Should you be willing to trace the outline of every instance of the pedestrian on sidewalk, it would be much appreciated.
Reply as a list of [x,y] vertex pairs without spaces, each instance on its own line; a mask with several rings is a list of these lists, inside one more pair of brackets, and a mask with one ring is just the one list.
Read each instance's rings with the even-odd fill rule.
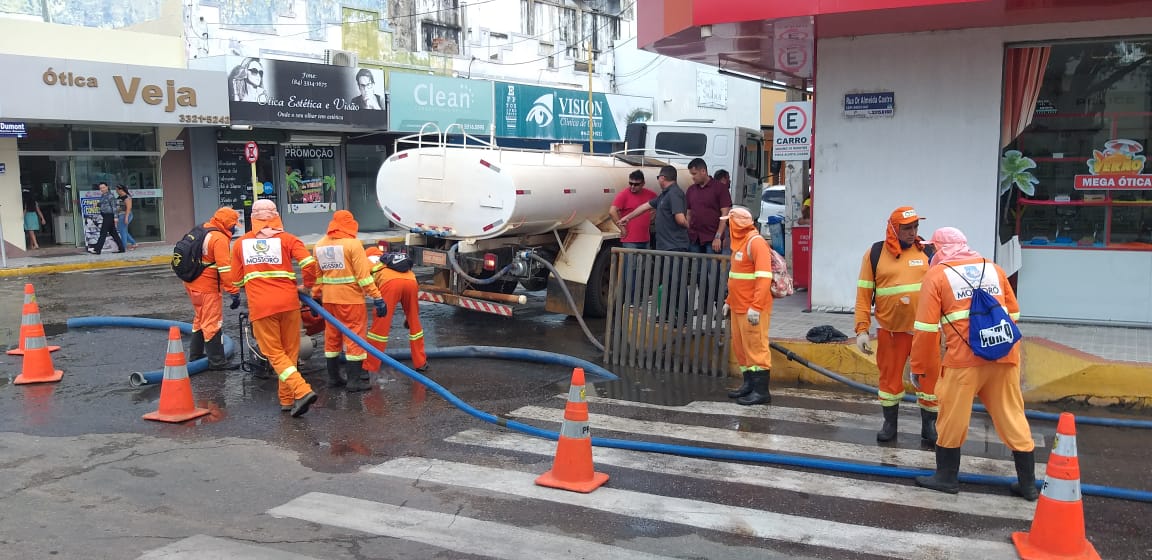
[[[643,171],[635,170],[630,173],[627,188],[618,193],[609,209],[609,215],[622,231],[621,247],[632,249],[650,249],[650,237],[651,215],[645,212],[636,216],[626,224],[621,224],[622,216],[629,215],[640,206],[656,198],[657,194],[645,187],[645,177]],[[639,290],[638,281],[640,276],[634,272],[636,255],[626,255],[624,265],[632,288],[630,299],[632,305],[638,304]]]
[[969,331],[968,313],[972,303],[973,284],[994,296],[1014,321],[1019,318],[1019,304],[1003,270],[970,248],[963,233],[956,228],[944,227],[936,231],[931,239],[936,251],[931,268],[923,279],[916,319],[912,353],[912,374],[924,373],[934,366],[940,352],[941,327],[947,344],[937,389],[939,400],[938,438],[936,444],[936,471],[932,476],[916,478],[916,485],[955,495],[959,490],[958,476],[961,459],[961,448],[967,437],[974,398],[978,396],[990,415],[997,434],[1006,446],[1012,450],[1018,481],[1011,485],[1011,492],[1030,501],[1036,500],[1034,443],[1025,411],[1021,388],[1019,345],[1014,345],[1007,355],[995,361],[984,360],[974,353],[966,336]]
[[101,182],[97,185],[101,195],[98,201],[98,209],[101,216],[101,221],[99,237],[95,245],[88,248],[88,253],[100,255],[103,249],[106,239],[110,235],[119,247],[118,253],[126,253],[126,246],[118,231],[116,217],[118,202],[116,195],[110,191],[107,182]]
[[[267,199],[259,199],[252,205],[252,227],[232,247],[232,256],[234,284],[245,291],[254,336],[261,352],[268,360],[278,379],[278,394],[281,410],[295,417],[303,415],[318,398],[298,370],[302,323],[298,290],[311,291],[319,272],[315,259],[300,239],[286,231],[274,203]],[[293,262],[298,264],[303,274],[303,286],[298,287]]]
[[134,250],[138,247],[136,241],[129,231],[129,225],[133,219],[133,199],[127,187],[119,183],[116,187],[118,204],[117,209],[117,222],[121,239],[126,243],[129,250]]
[[30,189],[26,188],[22,190],[22,200],[24,211],[23,219],[24,227],[28,237],[26,249],[30,250],[39,249],[38,241],[36,236],[46,221],[41,210]]
[[735,398],[740,405],[766,404],[771,402],[769,388],[771,361],[768,336],[773,302],[771,291],[773,278],[771,248],[758,232],[751,212],[742,207],[735,207],[721,219],[728,222],[732,250],[731,265],[727,284],[728,292],[721,315],[733,315],[730,320],[733,350],[743,376],[742,387],[728,393],[729,398]]
[[[897,437],[899,406],[905,394],[905,371],[911,352],[921,282],[928,270],[933,251],[917,233],[921,219],[913,207],[905,206],[892,211],[886,225],[885,239],[875,243],[863,255],[858,276],[855,309],[855,328],[857,348],[866,355],[872,355],[869,332],[872,322],[872,309],[875,304],[876,332],[876,361],[880,376],[877,394],[882,407],[884,423],[875,438],[880,442],[889,442]],[[939,366],[928,363],[920,372],[925,374],[916,389],[921,413],[921,438],[929,444],[937,440],[936,421],[939,408],[935,391]]]
[[211,219],[202,225],[206,228],[213,228],[205,234],[201,259],[206,268],[196,279],[184,284],[194,309],[192,340],[190,346],[189,360],[202,359],[207,353],[209,370],[229,370],[234,368],[226,356],[222,342],[223,308],[223,291],[232,295],[231,309],[237,309],[240,303],[239,292],[232,274],[230,244],[234,229],[238,222],[238,213],[230,207],[222,207],[216,211]]
[[[383,317],[387,310],[384,300],[372,278],[371,264],[358,237],[358,223],[348,210],[339,210],[334,213],[326,234],[313,248],[321,273],[316,285],[312,290],[312,297],[321,301],[324,308],[337,319],[361,338],[367,338],[367,313],[364,301],[365,296],[372,297],[377,317]],[[346,386],[348,393],[370,390],[370,376],[363,366],[368,353],[358,344],[347,337],[329,322],[325,325],[324,348],[330,387]],[[340,374],[340,354],[343,349],[347,366],[347,381]]]
[[[384,253],[377,247],[369,247],[365,252],[372,265],[373,280],[381,293],[387,308],[387,313],[382,317],[374,318],[367,337],[374,347],[382,352],[386,350],[394,314],[399,306],[403,307],[413,367],[416,371],[423,372],[427,369],[424,334],[419,316],[419,290],[418,281],[412,269],[412,260],[407,254],[396,252]],[[382,361],[370,355],[364,363],[365,370],[374,373],[378,372]]]

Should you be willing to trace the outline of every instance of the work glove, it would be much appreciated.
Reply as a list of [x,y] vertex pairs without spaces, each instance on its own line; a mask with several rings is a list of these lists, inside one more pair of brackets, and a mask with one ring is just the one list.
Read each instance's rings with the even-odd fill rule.
[[910,381],[914,388],[919,392],[921,389],[922,381],[924,377],[924,374],[910,373]]
[[377,317],[384,317],[387,313],[387,308],[385,303],[383,299],[374,299],[375,312]]
[[760,321],[760,311],[755,309],[750,309],[747,313],[747,319],[750,324],[754,326],[758,325]]
[[725,303],[722,308],[722,317],[726,317],[728,316],[730,312],[730,308],[729,304]]
[[232,297],[231,303],[229,307],[232,311],[238,309],[241,305],[241,298],[240,294],[233,294]]
[[866,355],[872,355],[873,351],[870,346],[870,336],[866,331],[857,335],[856,340],[856,345],[859,350]]

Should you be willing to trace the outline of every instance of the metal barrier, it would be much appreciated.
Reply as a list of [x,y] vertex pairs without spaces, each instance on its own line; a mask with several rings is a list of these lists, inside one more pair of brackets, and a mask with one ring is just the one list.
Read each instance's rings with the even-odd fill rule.
[[721,316],[726,290],[729,262],[729,256],[620,248],[613,248],[611,254],[611,280],[604,343],[604,363],[678,373],[696,373],[717,376],[727,376],[730,342],[727,320]]

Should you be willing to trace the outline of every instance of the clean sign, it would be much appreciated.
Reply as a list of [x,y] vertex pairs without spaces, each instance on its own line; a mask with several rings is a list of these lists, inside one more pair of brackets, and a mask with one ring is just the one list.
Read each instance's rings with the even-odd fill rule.
[[775,125],[773,140],[772,160],[777,161],[803,161],[811,159],[812,149],[812,102],[785,102],[776,104]]
[[390,72],[389,77],[390,102],[389,119],[389,131],[417,132],[427,123],[436,124],[442,132],[454,123],[453,132],[459,133],[459,128],[471,135],[489,135],[493,119],[493,87],[491,81],[444,77],[402,72]]

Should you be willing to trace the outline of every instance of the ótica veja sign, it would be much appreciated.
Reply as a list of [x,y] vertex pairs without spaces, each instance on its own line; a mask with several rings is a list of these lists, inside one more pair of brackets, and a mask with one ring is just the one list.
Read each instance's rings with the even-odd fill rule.
[[772,160],[777,161],[802,161],[811,159],[812,149],[812,102],[784,102],[776,105],[772,151]]

